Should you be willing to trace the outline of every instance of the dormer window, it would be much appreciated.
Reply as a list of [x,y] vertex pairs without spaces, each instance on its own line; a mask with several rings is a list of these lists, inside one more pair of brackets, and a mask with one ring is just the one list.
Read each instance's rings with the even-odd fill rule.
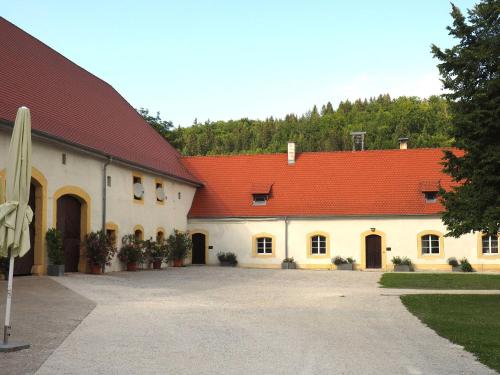
[[424,192],[424,195],[426,203],[433,203],[437,202],[437,191],[430,191],[428,192]]
[[262,206],[267,204],[268,196],[267,194],[253,194],[253,205],[256,206]]
[[263,206],[267,205],[268,199],[269,201],[272,185],[271,183],[261,183],[259,184],[255,184],[251,186],[251,193],[253,200],[253,206]]

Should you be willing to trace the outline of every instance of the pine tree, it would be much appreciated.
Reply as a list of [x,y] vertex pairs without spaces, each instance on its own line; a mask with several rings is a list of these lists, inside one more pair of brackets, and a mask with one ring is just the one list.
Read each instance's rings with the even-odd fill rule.
[[442,62],[438,65],[444,88],[450,91],[445,96],[449,101],[453,111],[452,132],[455,147],[463,151],[459,152],[446,151],[445,156],[445,170],[459,185],[448,192],[441,192],[446,210],[442,218],[449,231],[449,235],[457,237],[471,231],[480,231],[492,234],[498,233],[500,229],[500,69],[499,65],[500,51],[500,2],[496,0],[484,0],[469,10],[467,20],[458,7],[452,4],[453,26],[448,27],[449,34],[458,39],[458,43],[450,49],[442,50],[433,44],[432,53]]

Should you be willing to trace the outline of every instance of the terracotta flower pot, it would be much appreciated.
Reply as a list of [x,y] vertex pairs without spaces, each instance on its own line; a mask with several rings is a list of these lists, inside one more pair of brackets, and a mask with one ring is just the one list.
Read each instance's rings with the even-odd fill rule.
[[153,263],[153,269],[161,269],[162,261],[160,260],[154,260]]
[[137,269],[137,262],[128,262],[127,265],[127,271],[136,271]]
[[173,263],[174,267],[182,267],[183,265],[183,260],[181,259],[177,260],[174,260]]
[[91,264],[90,267],[90,273],[93,274],[101,274],[101,265]]

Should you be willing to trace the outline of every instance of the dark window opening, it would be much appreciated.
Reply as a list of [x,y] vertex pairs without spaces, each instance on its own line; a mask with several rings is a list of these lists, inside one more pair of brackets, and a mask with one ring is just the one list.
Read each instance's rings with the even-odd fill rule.
[[428,203],[433,203],[437,202],[437,192],[433,191],[434,192],[424,192],[425,201]]
[[267,204],[268,196],[269,195],[263,194],[254,194],[253,197],[253,205],[256,206],[262,206]]

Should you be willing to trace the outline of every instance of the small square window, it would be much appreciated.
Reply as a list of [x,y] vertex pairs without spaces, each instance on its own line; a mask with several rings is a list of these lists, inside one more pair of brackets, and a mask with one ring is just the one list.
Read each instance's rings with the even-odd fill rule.
[[62,153],[62,164],[65,165],[66,165],[67,160],[67,156],[66,153]]
[[267,204],[268,196],[269,195],[259,194],[254,194],[253,197],[253,205],[256,206],[262,206]]
[[424,195],[426,203],[433,203],[437,202],[437,192],[424,192]]

